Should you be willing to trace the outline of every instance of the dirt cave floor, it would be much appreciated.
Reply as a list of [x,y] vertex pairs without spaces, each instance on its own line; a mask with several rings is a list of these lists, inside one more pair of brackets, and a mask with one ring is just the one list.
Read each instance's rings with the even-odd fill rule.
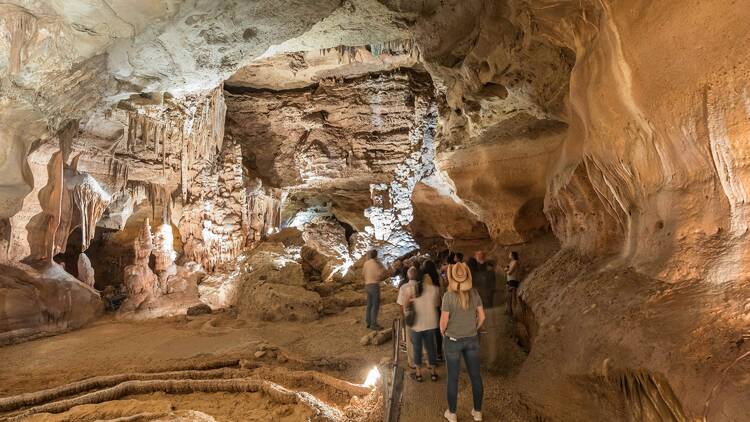
[[[245,359],[263,367],[286,367],[291,370],[317,371],[357,384],[362,383],[371,369],[392,352],[392,341],[379,346],[361,346],[358,340],[368,332],[363,323],[364,307],[351,307],[336,315],[305,323],[284,321],[272,322],[239,320],[227,311],[190,318],[180,317],[134,322],[126,322],[105,318],[86,328],[64,334],[0,348],[0,397],[34,392],[97,376],[133,373],[171,371],[177,368],[208,367],[215,361]],[[114,418],[127,415],[172,411],[185,418],[172,420],[203,420],[195,411],[204,413],[219,421],[285,421],[308,420],[311,413],[308,407],[274,403],[258,393],[196,392],[185,394],[154,393],[131,395],[96,405],[96,413],[89,404],[75,407],[63,415],[40,414],[28,419],[38,421],[93,420],[108,416]],[[513,390],[513,362],[501,370],[484,369],[485,395],[485,420],[521,421],[532,420],[518,393]],[[445,367],[439,367],[439,382],[433,383],[428,378],[420,385],[407,375],[401,421],[441,420],[445,407]],[[470,386],[464,373],[461,380],[458,414],[465,419],[471,409]],[[324,402],[340,407],[342,402],[310,386],[280,385],[310,392]],[[380,319],[382,326],[397,316],[396,304],[383,306]],[[267,347],[270,352],[261,357],[254,356],[258,350]]]

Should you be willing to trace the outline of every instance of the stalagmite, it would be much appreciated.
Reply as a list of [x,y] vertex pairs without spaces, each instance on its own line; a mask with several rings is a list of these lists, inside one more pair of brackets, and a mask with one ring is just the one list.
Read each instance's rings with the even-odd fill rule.
[[65,186],[63,172],[64,166],[62,150],[53,155],[48,167],[49,171],[49,182],[47,186],[40,194],[40,201],[48,216],[47,230],[45,234],[45,257],[47,262],[51,263],[55,254],[60,250],[57,247],[57,234],[61,221],[63,209],[62,204]]
[[83,253],[80,253],[78,258],[77,267],[78,275],[78,279],[93,288],[95,283],[95,272],[87,255]]
[[238,256],[246,242],[248,229],[248,206],[242,166],[242,152],[239,144],[229,139],[224,141],[220,156],[218,169],[214,170],[210,167],[202,167],[190,189],[191,199],[183,206],[183,214],[180,224],[180,231],[184,244],[185,255],[190,259],[202,265],[204,269],[212,271],[225,265]]
[[279,189],[268,188],[264,187],[262,181],[256,178],[253,185],[247,189],[248,241],[253,242],[260,241],[280,227],[281,193]]
[[133,264],[125,268],[124,282],[128,293],[128,298],[121,308],[126,311],[138,309],[141,305],[159,294],[157,277],[149,267],[149,259],[153,250],[153,237],[151,231],[149,219],[146,219],[140,229],[139,236],[133,241]]
[[173,247],[173,237],[172,226],[165,222],[159,226],[153,238],[154,247],[153,252],[155,259],[154,269],[159,279],[160,289],[162,293],[168,293],[168,288],[167,283],[169,277],[175,275],[177,271],[175,264],[175,260],[177,255]]

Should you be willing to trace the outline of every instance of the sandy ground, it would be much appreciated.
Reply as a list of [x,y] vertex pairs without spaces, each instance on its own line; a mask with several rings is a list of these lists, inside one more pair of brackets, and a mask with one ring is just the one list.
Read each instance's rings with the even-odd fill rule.
[[[391,352],[391,342],[378,346],[359,346],[359,338],[367,333],[362,320],[364,307],[352,307],[337,315],[309,323],[245,321],[237,319],[227,312],[201,316],[191,320],[182,317],[141,322],[121,322],[106,318],[87,328],[56,336],[0,348],[0,396],[36,391],[95,376],[130,372],[162,370],[195,362],[215,360],[224,357],[251,356],[262,342],[280,348],[288,358],[316,364],[316,369],[355,383],[362,383],[369,370]],[[251,394],[201,393],[177,396],[158,393],[127,398],[140,402],[169,403],[173,410],[199,410],[224,421],[263,420],[273,414],[273,420],[306,420],[305,409],[292,407],[285,409],[267,401],[250,398]],[[440,380],[433,384],[428,378],[421,385],[407,378],[401,421],[415,421],[440,420],[445,409],[445,368],[440,368]],[[503,376],[485,371],[485,420],[522,421],[525,416],[519,396],[512,390],[512,374],[506,370]],[[465,376],[460,387],[459,414],[465,421],[471,408],[470,388]],[[381,325],[387,325],[397,314],[395,304],[388,304],[381,311]]]

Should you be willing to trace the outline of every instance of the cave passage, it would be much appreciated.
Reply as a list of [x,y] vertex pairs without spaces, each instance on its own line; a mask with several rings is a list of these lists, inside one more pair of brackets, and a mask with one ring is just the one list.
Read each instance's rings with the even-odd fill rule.
[[750,9],[729,0],[685,1],[397,0],[122,1],[42,0],[0,3],[0,235],[0,420],[69,421],[466,421],[746,422],[750,413],[750,252],[748,235],[750,176]]

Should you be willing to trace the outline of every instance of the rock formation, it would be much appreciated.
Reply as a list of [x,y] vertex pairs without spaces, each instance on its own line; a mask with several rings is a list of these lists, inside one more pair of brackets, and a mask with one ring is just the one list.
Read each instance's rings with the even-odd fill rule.
[[42,336],[55,334],[80,327],[97,319],[104,310],[100,295],[91,287],[79,281],[54,264],[43,271],[38,271],[28,268],[16,268],[2,265],[0,275],[0,294],[3,312],[0,316],[0,344],[7,344]]
[[[394,257],[414,248],[416,244],[405,228],[412,218],[410,196],[415,183],[432,168],[431,158],[434,151],[432,132],[437,121],[429,80],[425,74],[411,71],[400,71],[353,78],[323,79],[313,85],[293,90],[253,89],[244,85],[228,86],[228,131],[237,139],[242,139],[247,144],[243,152],[251,173],[270,188],[285,188],[288,193],[281,215],[282,222],[299,227],[315,218],[327,214],[361,232],[367,232],[372,240]],[[229,80],[233,83],[241,83],[242,73]]]
[[80,281],[93,288],[95,283],[95,272],[87,255],[83,253],[80,253],[78,259],[77,267],[78,277]]
[[183,207],[183,215],[180,224],[180,229],[183,239],[186,257],[199,263],[207,270],[212,271],[230,262],[239,255],[241,249],[245,246],[248,230],[248,217],[247,194],[244,184],[241,153],[240,146],[229,139],[223,146],[217,169],[210,162],[198,173],[196,181],[191,187],[190,195]]
[[141,305],[150,300],[157,297],[161,294],[158,283],[157,277],[149,266],[149,259],[153,250],[153,237],[151,231],[150,223],[147,218],[140,230],[139,235],[134,241],[132,246],[133,256],[133,260],[131,265],[125,267],[124,283],[128,293],[128,297],[122,308],[124,310],[131,310],[138,309]]

